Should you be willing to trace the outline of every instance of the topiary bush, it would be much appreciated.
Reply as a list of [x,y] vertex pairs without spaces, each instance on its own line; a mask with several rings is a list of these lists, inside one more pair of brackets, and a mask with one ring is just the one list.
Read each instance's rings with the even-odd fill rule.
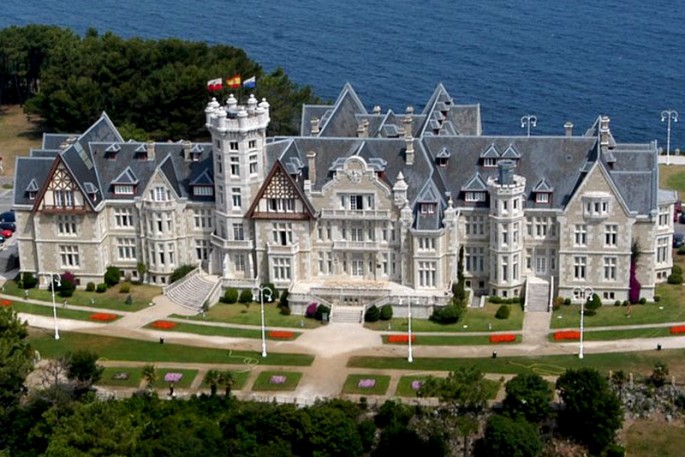
[[71,280],[67,278],[63,278],[60,280],[59,293],[60,296],[65,298],[73,296],[74,291],[76,287],[75,281]]
[[316,309],[315,316],[313,317],[317,320],[322,320],[324,314],[327,315],[327,319],[330,318],[330,309],[328,306],[321,304]]
[[595,310],[599,309],[602,305],[601,299],[600,298],[598,294],[594,293],[591,298],[591,299],[586,302],[585,307],[586,309],[591,310]]
[[380,308],[380,319],[383,320],[389,320],[393,317],[393,312],[392,305],[388,304],[384,305]]
[[495,315],[496,319],[508,319],[510,315],[510,309],[508,305],[501,305],[498,309]]
[[126,282],[121,284],[119,289],[119,293],[129,293],[131,288],[131,287],[130,283]]
[[435,307],[432,314],[430,318],[431,321],[441,324],[452,324],[458,322],[465,310],[464,308],[456,305],[450,305],[446,306],[440,307]]
[[672,271],[670,271],[674,274],[678,274],[681,275],[683,274],[683,270],[681,266],[677,265],[673,265],[672,267]]
[[657,295],[656,294],[653,298],[654,302],[656,303],[660,301],[661,300],[661,296]]
[[38,283],[38,279],[30,272],[24,272],[23,274],[22,281],[24,290],[25,289],[30,289],[35,288]]
[[243,289],[240,293],[238,301],[243,304],[247,304],[252,302],[253,300],[253,296],[252,291],[248,289]]
[[667,281],[669,284],[673,284],[677,285],[683,283],[683,278],[682,274],[680,274],[672,273],[672,274],[668,276]]
[[568,297],[564,299],[564,305],[568,306],[571,305],[572,301],[571,298]]
[[377,322],[380,318],[380,312],[379,308],[375,305],[370,305],[372,306],[368,307],[365,313],[364,318],[365,322]]
[[98,293],[102,293],[106,292],[107,288],[107,284],[103,283],[99,283],[96,287],[96,292]]
[[314,318],[315,316],[318,305],[316,302],[311,302],[307,307],[305,311],[305,317],[310,318]]
[[103,280],[107,287],[111,287],[119,283],[121,275],[121,270],[117,267],[113,266],[109,266],[106,270]]
[[614,303],[614,306],[618,307],[621,306],[621,302],[620,300],[616,300]]
[[639,299],[638,303],[641,305],[645,305],[647,302],[646,298],[644,297],[643,297]]
[[88,292],[92,292],[95,291],[96,286],[94,282],[91,281],[86,284],[86,289],[84,289]]
[[280,301],[279,299],[280,305],[281,307],[285,307],[289,308],[289,304],[288,297],[289,293],[288,290],[284,290],[282,294],[280,296]]
[[183,278],[189,273],[195,269],[193,265],[184,264],[175,269],[172,273],[169,280],[170,284],[175,282]]
[[237,289],[233,288],[227,288],[224,294],[223,298],[225,302],[229,304],[233,304],[237,302],[239,297],[239,293]]

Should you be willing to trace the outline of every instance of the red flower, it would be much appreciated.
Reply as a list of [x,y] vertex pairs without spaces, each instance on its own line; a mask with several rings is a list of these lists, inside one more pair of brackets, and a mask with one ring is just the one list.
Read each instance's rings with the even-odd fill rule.
[[556,341],[567,340],[579,340],[580,338],[580,331],[574,330],[568,330],[564,331],[558,331],[554,333],[554,338]]
[[4,299],[0,301],[0,306],[7,307],[12,305],[13,303],[12,301],[5,299]]
[[293,339],[295,334],[291,331],[284,331],[274,330],[269,332],[268,334],[270,338],[279,339]]
[[90,319],[92,320],[103,321],[107,322],[108,321],[112,321],[118,319],[119,316],[114,314],[106,313],[95,313],[90,315]]
[[495,334],[490,336],[490,342],[495,344],[500,343],[506,343],[515,342],[517,338],[517,334]]
[[161,320],[159,320],[152,323],[151,326],[158,329],[168,330],[174,328],[177,324],[174,322],[167,321]]
[[[396,334],[394,335],[389,335],[387,338],[387,342],[390,343],[399,343],[408,344],[409,339],[407,334]],[[412,336],[411,342],[415,342],[417,336],[413,335]]]
[[678,326],[674,326],[670,327],[670,333],[673,334],[678,334],[685,333],[685,325],[682,325]]

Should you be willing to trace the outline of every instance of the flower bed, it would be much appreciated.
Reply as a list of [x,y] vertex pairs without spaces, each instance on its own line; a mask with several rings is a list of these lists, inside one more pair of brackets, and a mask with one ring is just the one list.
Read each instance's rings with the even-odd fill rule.
[[183,375],[182,373],[170,372],[165,374],[164,379],[165,382],[171,382],[176,383],[180,381],[182,379]]
[[368,379],[363,379],[359,380],[358,385],[359,388],[365,389],[369,389],[374,387],[376,383],[376,379],[370,379],[366,378]]
[[171,329],[177,326],[178,325],[174,322],[159,320],[152,323],[151,327],[158,329],[167,330]]
[[421,387],[423,383],[423,381],[417,380],[413,380],[411,384],[411,389],[415,391],[418,391]]
[[107,313],[94,313],[90,315],[90,319],[93,320],[107,322],[116,320],[119,316],[115,314]]
[[272,384],[278,385],[283,384],[285,384],[287,377],[282,375],[274,375],[270,377],[269,383]]
[[580,338],[580,331],[574,330],[568,330],[564,331],[558,331],[554,333],[554,338],[556,341],[569,340],[579,340]]
[[13,303],[12,301],[5,299],[4,299],[0,301],[0,306],[7,307],[11,306]]
[[[389,335],[387,338],[387,342],[390,343],[401,343],[408,344],[409,339],[407,334],[396,334],[394,335]],[[412,334],[412,338],[411,340],[413,344],[416,340],[416,336]]]
[[294,332],[290,331],[281,331],[275,330],[273,331],[269,331],[268,335],[270,338],[277,339],[284,339],[289,340],[294,338]]
[[517,334],[494,334],[489,337],[490,343],[496,344],[501,343],[506,343],[515,342],[517,338]]
[[681,325],[677,326],[674,326],[670,327],[670,333],[673,334],[680,334],[685,333],[685,325]]

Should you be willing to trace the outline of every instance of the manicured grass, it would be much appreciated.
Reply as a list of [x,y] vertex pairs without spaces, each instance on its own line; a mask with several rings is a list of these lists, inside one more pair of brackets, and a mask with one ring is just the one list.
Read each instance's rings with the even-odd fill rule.
[[[93,307],[112,310],[131,311],[137,311],[149,305],[153,297],[161,294],[161,288],[145,284],[132,284],[130,290],[130,294],[133,300],[131,305],[124,304],[129,294],[119,292],[121,283],[102,293],[88,292],[82,289],[75,290],[72,297],[67,298],[68,304],[72,305]],[[52,303],[52,294],[47,288],[37,289],[39,288],[29,289],[29,298]],[[10,295],[22,298],[24,297],[24,289],[20,289],[14,281],[7,281],[4,285],[4,293]],[[57,291],[55,298],[58,303],[62,303],[65,299],[59,296]]]
[[[390,376],[385,375],[365,374],[350,374],[347,378],[343,387],[343,394],[377,395],[385,395],[389,385],[390,380]],[[359,382],[364,379],[371,379],[375,381],[375,386],[366,388],[359,386]]]
[[[398,382],[398,383],[395,395],[403,397],[417,398],[417,390],[412,389],[412,382],[417,381],[423,382],[430,376],[424,375],[411,375],[409,376],[402,376]],[[484,382],[486,389],[488,399],[495,399],[501,386],[500,382],[495,380],[485,379]]]
[[678,191],[681,199],[685,197],[685,166],[681,165],[660,165],[659,167],[660,187],[666,189],[672,189]]
[[[278,371],[265,371],[260,373],[254,383],[252,389],[254,391],[294,391],[297,387],[302,376],[302,372]],[[270,381],[272,376],[283,376],[286,378],[284,383],[280,384],[272,384]]]
[[661,361],[668,365],[670,373],[679,378],[685,376],[685,349],[665,349],[661,351],[632,352],[599,354],[586,354],[584,359],[579,359],[576,354],[533,357],[499,357],[495,359],[489,358],[414,358],[413,363],[407,362],[406,358],[394,357],[352,357],[348,362],[348,367],[380,369],[399,369],[411,371],[451,371],[460,366],[474,366],[485,373],[511,374],[532,373],[543,375],[559,375],[569,368],[575,369],[583,367],[594,368],[605,374],[610,370],[614,371],[623,370],[628,373],[647,375],[651,373],[656,362]]
[[[602,330],[600,331],[584,331],[584,341],[601,341],[638,338],[652,338],[678,336],[684,336],[682,335],[674,335],[670,333],[670,327],[648,327],[650,328],[632,329]],[[549,337],[549,341],[558,343],[563,342],[570,342],[568,341],[558,341],[554,339],[554,335],[552,332]]]
[[[11,306],[16,312],[53,317],[53,307],[23,302],[19,301],[15,301]],[[90,311],[84,311],[65,308],[59,303],[57,306],[57,314],[58,318],[81,320],[100,323],[104,323],[101,321],[91,320],[90,316],[94,313]]]
[[[644,305],[620,306],[613,306],[613,302],[603,304],[595,316],[585,316],[584,325],[588,327],[634,325],[676,322],[685,322],[685,287],[666,284],[659,284],[657,288],[657,293],[662,299],[658,302],[648,303]],[[562,305],[558,310],[553,312],[551,328],[578,328],[580,324],[580,305]]]
[[[412,330],[416,332],[476,332],[499,331],[513,331],[520,330],[522,326],[524,314],[519,304],[509,305],[511,311],[509,319],[500,320],[494,317],[496,312],[500,305],[489,303],[483,308],[469,308],[464,316],[458,323],[454,324],[444,325],[435,323],[427,319],[412,319]],[[382,331],[389,330],[401,332],[406,332],[408,328],[408,320],[405,318],[394,318],[388,321],[379,321],[372,323],[365,323],[365,327],[374,330],[378,330]]]
[[[138,388],[140,384],[142,375],[142,368],[138,367],[106,367],[103,372],[101,380],[96,384],[98,385],[118,387],[123,387]],[[130,376],[125,380],[119,380],[113,379],[113,375],[124,372]]]
[[[488,335],[461,335],[416,335],[416,338],[412,345],[440,345],[444,346],[463,345],[473,346],[474,345],[490,345],[494,346],[510,344],[515,344],[514,342],[510,343],[491,344]],[[388,336],[383,334],[383,344],[407,345],[407,343],[388,343]],[[517,335],[516,343],[521,343],[521,336]]]
[[[261,305],[258,303],[252,303],[248,305],[238,304],[230,304],[218,303],[211,307],[204,318],[201,314],[190,317],[186,317],[190,320],[195,320],[210,321],[246,325],[261,326]],[[282,314],[274,303],[264,304],[265,316],[265,322],[268,327],[309,328],[315,328],[321,326],[321,323],[313,319],[308,319],[303,316],[292,315],[288,316]],[[172,317],[177,317],[186,318],[185,316],[172,315]]]
[[[182,388],[186,389],[190,387],[196,376],[197,376],[198,370],[188,369],[166,368],[157,368],[156,370],[158,378],[156,385],[156,387],[168,387],[169,383],[164,380],[164,376],[168,373],[179,373],[183,375],[179,382],[175,383],[175,388]],[[141,370],[142,373],[142,367]]]
[[[261,339],[261,330],[255,329],[224,327],[201,325],[182,322],[174,322],[178,325],[169,330],[203,335],[218,336],[241,338],[248,338]],[[267,329],[266,336],[268,340],[283,341],[285,340],[282,338],[274,338],[269,335],[269,331]],[[294,338],[288,339],[292,341],[302,334],[300,333],[294,333]],[[150,328],[155,329],[150,324],[144,328]]]
[[670,456],[677,457],[685,455],[685,442],[682,438],[685,431],[683,424],[678,422],[670,423],[663,421],[656,421],[640,419],[635,421],[625,432],[626,450],[626,455],[633,457],[639,457]]
[[[234,379],[232,390],[242,390],[244,389],[251,371],[250,369],[245,369],[243,370],[230,370],[231,373]],[[203,380],[200,387],[204,390],[210,390],[210,386]],[[224,389],[219,385],[217,389],[217,394],[223,395]]]
[[299,354],[276,353],[272,352],[266,358],[262,358],[259,353],[247,351],[234,351],[221,349],[187,346],[167,343],[163,344],[152,342],[96,335],[91,335],[68,332],[62,332],[60,340],[55,341],[49,331],[37,331],[32,329],[29,339],[32,346],[39,351],[44,358],[55,358],[68,352],[83,348],[87,348],[96,353],[103,359],[125,361],[166,362],[251,365],[310,366],[314,356]]

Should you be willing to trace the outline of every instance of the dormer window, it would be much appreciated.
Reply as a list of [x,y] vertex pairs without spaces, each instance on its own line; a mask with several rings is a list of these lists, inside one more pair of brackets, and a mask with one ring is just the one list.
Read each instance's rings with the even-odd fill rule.
[[486,167],[496,167],[497,163],[495,158],[484,158],[483,161],[483,166]]
[[117,195],[133,195],[134,193],[134,185],[126,184],[119,184],[114,186],[114,194]]
[[196,196],[213,196],[214,194],[214,188],[213,186],[201,185],[196,185],[194,186],[193,187],[193,195]]
[[592,219],[602,219],[608,217],[609,211],[610,195],[604,193],[598,192],[584,195],[583,199],[584,217]]
[[536,194],[536,203],[548,203],[549,201],[549,193],[546,193],[540,192]]
[[466,192],[465,195],[465,201],[468,202],[482,202],[486,201],[486,193],[484,192]]
[[436,162],[438,166],[443,168],[447,167],[447,165],[448,161],[451,156],[451,155],[450,151],[446,149],[448,148],[444,148],[437,154],[436,158]]
[[436,204],[434,203],[420,203],[420,213],[423,214],[434,214],[436,210]]
[[447,158],[439,158],[441,157],[437,158],[437,162],[438,166],[442,168],[446,168],[447,166],[447,162],[448,162]]
[[37,193],[36,191],[30,191],[29,190],[28,195],[29,200],[35,200]]

